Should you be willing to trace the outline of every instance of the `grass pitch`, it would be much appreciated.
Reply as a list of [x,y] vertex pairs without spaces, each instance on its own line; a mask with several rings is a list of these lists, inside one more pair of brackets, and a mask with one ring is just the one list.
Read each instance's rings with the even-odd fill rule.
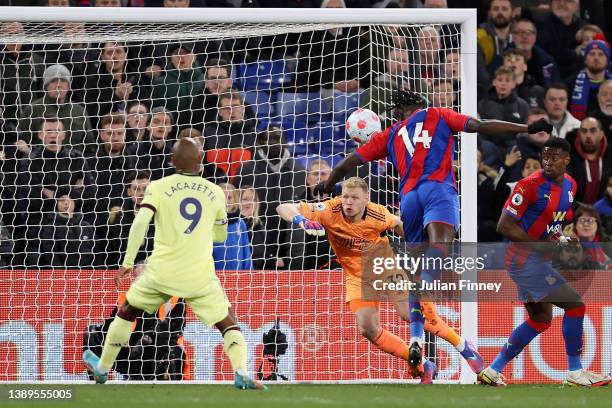
[[[497,408],[537,408],[590,407],[595,408],[612,407],[612,387],[603,387],[590,389],[565,387],[557,385],[512,385],[506,388],[496,388],[473,385],[436,385],[430,386],[402,385],[271,385],[267,392],[241,391],[225,385],[147,385],[131,384],[122,385],[30,385],[0,385],[0,407],[20,407],[119,408],[187,407],[250,408],[347,407],[365,408],[376,407],[388,408],[397,407],[422,408],[426,407],[445,408],[474,408],[478,407]],[[72,389],[73,399],[68,401],[17,401],[8,399],[8,389]]]

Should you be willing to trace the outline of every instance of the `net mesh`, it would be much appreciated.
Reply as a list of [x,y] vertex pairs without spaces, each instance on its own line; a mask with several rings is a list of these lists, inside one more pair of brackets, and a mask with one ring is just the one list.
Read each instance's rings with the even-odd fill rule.
[[[173,173],[169,155],[172,142],[185,134],[198,138],[204,151],[203,175],[227,189],[229,205],[231,240],[215,247],[215,263],[250,346],[250,369],[265,378],[287,378],[293,380],[404,380],[406,364],[373,348],[356,330],[354,320],[343,301],[343,277],[326,240],[307,237],[277,217],[276,205],[286,201],[315,200],[310,187],[328,176],[331,167],[357,147],[345,133],[346,117],[359,106],[374,109],[388,126],[392,119],[385,109],[395,88],[419,90],[434,106],[448,106],[460,111],[459,55],[460,29],[453,25],[387,25],[248,24],[228,26],[217,24],[61,24],[3,23],[0,35],[0,79],[2,119],[2,256],[0,322],[0,380],[74,380],[87,378],[79,359],[84,346],[98,350],[120,295],[112,286],[112,272],[120,264],[130,226],[149,181]],[[222,354],[220,334],[202,326],[182,303],[170,301],[156,314],[139,320],[129,345],[120,354],[114,378],[213,380],[231,380],[230,365]],[[399,179],[391,165],[383,161],[363,167],[356,173],[369,181],[372,200],[397,212]],[[439,340],[430,350],[441,369],[439,379],[456,381],[459,376],[459,354]],[[406,340],[409,326],[399,319],[389,304],[381,305],[382,325]],[[262,335],[272,333],[276,320],[289,346],[276,356],[262,345]],[[461,324],[461,306],[455,301],[439,303],[438,311],[457,331]],[[152,226],[137,258],[136,274],[152,249]]]
[[331,28],[356,26],[349,24],[324,24],[316,23],[288,24],[284,23],[274,24],[240,23],[229,29],[227,23],[183,24],[174,23],[170,24],[158,23],[154,25],[137,23],[58,23],[54,24],[46,23],[28,23],[20,23],[21,29],[12,29],[4,30],[10,32],[12,42],[26,44],[31,43],[34,37],[37,43],[46,44],[85,43],[92,42],[117,41],[130,42],[134,41],[171,40],[182,40],[231,39],[291,33],[300,33]]

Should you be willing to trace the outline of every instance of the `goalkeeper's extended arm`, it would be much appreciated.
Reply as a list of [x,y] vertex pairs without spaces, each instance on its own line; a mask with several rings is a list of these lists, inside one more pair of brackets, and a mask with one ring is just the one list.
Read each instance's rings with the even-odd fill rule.
[[309,235],[321,236],[326,234],[324,228],[319,222],[310,220],[303,216],[300,212],[300,204],[284,203],[277,206],[276,210],[282,219],[302,228]]
[[146,207],[141,207],[132,224],[129,232],[127,248],[122,266],[127,269],[129,269],[134,265],[134,261],[143,242],[150,222],[154,214],[152,210]]

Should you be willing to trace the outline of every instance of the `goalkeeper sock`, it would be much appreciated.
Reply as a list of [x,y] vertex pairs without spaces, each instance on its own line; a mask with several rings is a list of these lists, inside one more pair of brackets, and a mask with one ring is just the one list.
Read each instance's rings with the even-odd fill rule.
[[420,302],[414,298],[411,293],[409,296],[409,305],[410,311],[409,315],[410,319],[410,334],[412,338],[419,338],[422,342],[424,338],[424,318]]
[[244,375],[247,371],[247,345],[242,333],[237,329],[227,329],[223,335],[224,340],[224,344],[223,348],[231,363],[233,371]]
[[506,365],[523,350],[525,346],[531,342],[535,337],[546,330],[550,327],[550,323],[546,323],[538,322],[528,319],[514,330],[508,340],[491,365],[491,368],[498,372],[502,372]]
[[[457,348],[461,345],[461,337],[453,329],[449,327],[447,323],[437,315],[435,304],[432,302],[422,302],[421,305],[425,320],[425,329],[436,336],[442,338]],[[461,352],[463,350],[457,350]]]
[[391,354],[404,360],[408,360],[409,354],[409,347],[402,339],[390,332],[382,328],[380,333],[372,342],[376,347],[385,352]]
[[104,345],[98,367],[103,373],[107,372],[112,367],[119,352],[122,346],[128,343],[133,329],[134,322],[126,320],[116,315],[114,319],[110,325],[106,336]]
[[580,356],[582,352],[583,342],[583,324],[585,311],[586,307],[584,305],[579,307],[571,309],[565,311],[562,323],[562,334],[564,339],[568,363],[568,370],[573,371],[582,369],[582,365]]

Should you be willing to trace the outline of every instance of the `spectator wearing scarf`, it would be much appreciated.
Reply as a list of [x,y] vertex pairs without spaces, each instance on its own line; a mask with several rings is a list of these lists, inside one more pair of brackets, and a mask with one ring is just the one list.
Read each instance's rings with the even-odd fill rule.
[[568,82],[572,90],[572,95],[570,103],[570,111],[573,116],[580,120],[584,119],[588,112],[595,110],[598,106],[597,97],[599,86],[607,79],[612,79],[612,72],[606,68],[610,61],[610,46],[605,40],[593,40],[587,44],[584,50],[585,64],[585,68],[580,71],[573,81]]

